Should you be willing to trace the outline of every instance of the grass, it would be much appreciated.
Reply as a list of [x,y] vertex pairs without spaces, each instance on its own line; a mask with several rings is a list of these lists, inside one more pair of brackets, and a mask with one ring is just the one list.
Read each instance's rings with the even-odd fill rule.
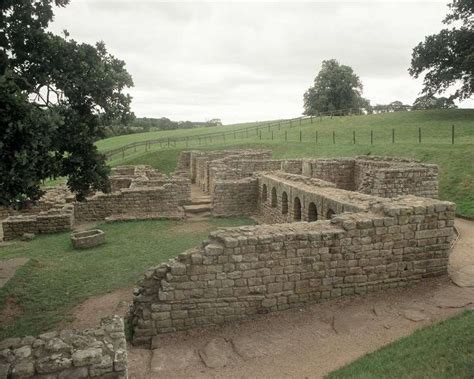
[[71,309],[88,298],[121,288],[132,287],[147,268],[154,266],[196,245],[208,236],[208,233],[218,227],[249,224],[253,222],[243,218],[238,219],[211,219],[208,224],[202,224],[196,229],[196,223],[169,221],[142,221],[99,225],[107,233],[107,244],[98,247],[81,251],[73,250],[68,233],[39,236],[31,242],[18,241],[6,246],[0,247],[0,260],[18,257],[26,257],[31,258],[0,291],[0,303],[4,309],[7,298],[12,300],[21,307],[21,312],[9,322],[0,324],[0,339],[16,336],[35,335],[69,321]]
[[[349,157],[359,155],[385,155],[415,158],[427,163],[434,163],[440,165],[440,198],[457,203],[457,214],[468,217],[474,217],[474,110],[459,109],[427,111],[401,112],[378,115],[326,118],[321,121],[315,119],[312,124],[307,120],[291,128],[287,126],[273,129],[273,141],[271,132],[266,128],[262,128],[262,136],[255,134],[246,137],[244,133],[227,136],[225,142],[222,138],[205,141],[200,145],[195,142],[186,146],[183,141],[171,147],[155,145],[150,151],[137,150],[137,152],[129,151],[126,156],[117,155],[109,162],[112,166],[123,164],[149,164],[164,172],[170,172],[174,170],[179,152],[184,149],[214,149],[259,147],[272,149],[274,158],[326,157]],[[102,141],[98,145],[102,147],[111,143],[116,144],[119,137],[121,142],[131,142],[122,137],[146,139],[146,134],[117,137]],[[451,144],[451,125],[455,125],[455,145]],[[422,142],[419,144],[419,127],[422,131]],[[395,129],[395,143],[392,143],[392,129]],[[232,130],[232,126],[226,126],[221,130]],[[373,134],[373,146],[370,141],[371,130]],[[337,142],[333,145],[333,131]],[[197,128],[188,133],[198,133]],[[356,133],[356,143],[352,140]],[[300,143],[300,131],[303,137]],[[316,131],[319,135],[316,143]],[[180,131],[181,136],[187,131]],[[288,140],[285,142],[285,131]],[[210,128],[204,128],[207,133]]]
[[417,331],[410,335],[361,358],[345,367],[338,370],[329,375],[326,379],[336,379],[349,378],[354,379],[415,378],[439,379],[444,378],[474,378],[474,311],[465,311],[460,315],[437,324]]

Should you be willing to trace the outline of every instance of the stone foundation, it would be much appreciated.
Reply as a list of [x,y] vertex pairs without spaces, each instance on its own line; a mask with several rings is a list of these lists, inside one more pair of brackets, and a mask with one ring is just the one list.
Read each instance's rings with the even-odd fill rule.
[[153,336],[157,334],[244,319],[263,313],[302,306],[307,303],[348,295],[359,294],[416,283],[424,278],[446,273],[451,240],[453,236],[454,208],[453,203],[409,196],[392,200],[373,197],[361,206],[366,208],[358,213],[343,213],[330,221],[304,222],[222,229],[210,234],[209,240],[171,260],[147,271],[135,293],[130,319],[134,331],[133,342],[139,344],[148,344]]
[[86,378],[127,379],[127,349],[125,337],[123,320],[116,315],[112,318],[103,320],[99,328],[84,331],[64,330],[60,332],[55,331],[43,334],[37,337],[11,338],[0,342],[0,378],[4,379],[11,378],[38,378],[59,379]]

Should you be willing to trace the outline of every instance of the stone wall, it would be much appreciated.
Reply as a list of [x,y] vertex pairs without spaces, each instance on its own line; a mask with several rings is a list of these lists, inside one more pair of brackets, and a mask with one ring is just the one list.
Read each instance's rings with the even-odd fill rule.
[[72,204],[68,204],[58,209],[54,208],[36,215],[24,215],[10,216],[2,222],[3,234],[4,241],[22,237],[26,233],[35,234],[48,234],[61,232],[71,230],[74,222],[74,207]]
[[228,217],[232,216],[251,215],[255,214],[257,208],[258,190],[258,182],[256,178],[243,178],[245,179],[220,181],[216,182],[214,189],[212,200],[212,212],[213,216],[220,217],[224,216]]
[[128,189],[124,189],[118,192],[110,194],[98,194],[82,202],[75,203],[75,219],[79,222],[87,222],[104,220],[109,217],[122,215],[137,216],[137,217],[151,215],[167,217],[171,216],[180,218],[183,214],[182,205],[188,203],[190,200],[191,193],[189,180],[185,179],[176,183],[174,182],[168,183],[160,187],[140,187]]
[[259,189],[259,197],[256,217],[263,223],[269,224],[302,221],[313,221],[329,219],[334,215],[344,212],[359,212],[368,209],[370,202],[380,200],[373,197],[337,189],[333,183],[297,175],[274,172],[260,175],[258,179]]
[[359,294],[415,283],[427,277],[445,274],[453,232],[454,216],[454,204],[435,200],[408,196],[394,200],[374,198],[367,212],[344,214],[327,221],[225,228],[210,234],[209,240],[169,261],[147,271],[136,290],[130,316],[134,344],[147,344],[157,334],[244,319],[266,312],[283,310],[341,296]]
[[12,338],[0,342],[0,378],[4,379],[13,378],[32,378],[65,379],[81,378],[114,379],[127,379],[127,349],[123,321],[120,317],[116,316],[111,318],[103,320],[99,328],[81,331],[68,330],[49,332],[36,337]]
[[410,194],[423,197],[438,198],[438,166],[429,164],[422,164],[418,161],[398,158],[372,156],[360,156],[355,158],[313,159],[303,161],[303,175],[318,178],[335,183],[338,188],[370,194],[383,197],[395,197]]

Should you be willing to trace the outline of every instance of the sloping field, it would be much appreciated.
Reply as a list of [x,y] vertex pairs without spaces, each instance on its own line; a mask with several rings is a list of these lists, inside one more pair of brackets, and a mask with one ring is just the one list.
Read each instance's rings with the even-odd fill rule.
[[[272,149],[276,158],[352,156],[359,155],[389,155],[415,158],[427,163],[434,163],[440,165],[440,198],[457,202],[459,215],[474,217],[474,110],[444,110],[401,112],[376,115],[314,118],[300,121],[286,122],[271,121],[255,124],[246,124],[230,125],[221,127],[147,133],[109,138],[98,142],[99,149],[106,151],[134,142],[163,138],[170,138],[169,144],[165,142],[149,146],[146,152],[144,146],[131,149],[113,156],[110,161],[111,165],[126,164],[149,164],[162,171],[169,172],[173,170],[180,150],[187,149],[219,149],[241,147],[262,147]],[[187,137],[191,138],[187,141],[173,142],[173,137]],[[247,131],[233,132],[247,127]],[[213,137],[203,137],[210,133],[214,133]],[[192,137],[201,136],[200,140]],[[216,136],[219,130],[222,134]]]

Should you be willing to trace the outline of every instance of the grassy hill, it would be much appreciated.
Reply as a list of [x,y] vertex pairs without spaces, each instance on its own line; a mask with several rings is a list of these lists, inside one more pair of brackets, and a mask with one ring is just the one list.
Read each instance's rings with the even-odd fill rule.
[[[227,134],[218,137],[208,138],[201,137],[201,141],[195,140],[173,144],[154,145],[146,151],[141,147],[127,151],[124,157],[120,154],[111,158],[110,165],[127,164],[149,164],[162,171],[169,172],[174,169],[179,150],[188,149],[220,149],[242,147],[262,147],[272,149],[276,158],[319,157],[348,157],[358,155],[386,155],[416,158],[423,162],[439,164],[440,168],[440,197],[457,203],[459,215],[474,217],[474,108],[453,110],[414,111],[362,116],[351,116],[306,120],[294,122],[268,128],[267,123],[260,123],[260,132],[256,128],[247,132],[232,133],[244,127],[258,126],[252,123],[246,124],[228,125],[216,128],[204,128],[146,133],[109,138],[96,143],[101,151],[106,151],[134,142],[162,138],[202,136],[219,131]],[[452,145],[452,128],[453,124],[455,140]]]

